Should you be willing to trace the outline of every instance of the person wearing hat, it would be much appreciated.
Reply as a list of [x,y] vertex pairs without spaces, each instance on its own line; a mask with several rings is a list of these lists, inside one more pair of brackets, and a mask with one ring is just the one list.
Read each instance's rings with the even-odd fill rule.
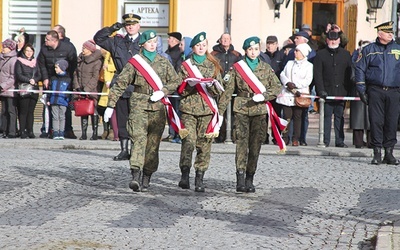
[[[141,17],[137,14],[129,13],[122,15],[123,23],[117,22],[108,27],[104,27],[95,34],[93,39],[98,46],[110,52],[115,64],[116,70],[111,83],[111,87],[115,84],[116,80],[124,67],[130,58],[138,53],[140,49],[139,43],[140,37],[140,33],[139,33]],[[120,98],[115,106],[117,119],[118,135],[120,142],[121,151],[112,159],[116,161],[125,160],[129,160],[129,136],[126,125],[129,114],[129,99],[133,90],[133,86],[129,86]],[[114,32],[119,31],[123,26],[127,34],[124,36],[117,35],[113,36]]]
[[[165,97],[175,91],[180,81],[179,77],[168,59],[157,53],[157,36],[155,30],[147,30],[141,34],[139,42],[141,48],[140,52],[131,59],[127,63],[120,74],[115,85],[110,89],[107,107],[104,114],[104,118],[106,122],[110,119],[114,110],[116,104],[121,96],[129,86],[133,86],[134,90],[129,100],[131,107],[135,107],[130,112],[128,122],[127,122],[129,137],[134,142],[131,151],[131,156],[129,161],[132,179],[128,186],[135,192],[146,191],[150,184],[150,177],[158,170],[159,158],[158,151],[162,135],[165,127],[166,119],[166,113]],[[143,72],[142,68],[146,68]],[[146,77],[148,74],[150,78]]]
[[[101,51],[97,49],[96,45],[93,40],[89,40],[84,42],[82,46],[82,52],[79,54],[77,67],[74,74],[73,87],[74,91],[81,92],[99,92],[98,85],[98,81],[100,73],[101,68],[103,63]],[[99,117],[97,107],[99,95],[88,95],[88,98],[94,100],[94,114],[90,115],[91,119],[92,129],[93,133],[90,140],[98,140],[98,129]],[[81,116],[81,128],[82,132],[80,140],[87,140],[88,116]],[[81,97],[78,95],[74,98],[78,99]]]
[[340,33],[333,31],[328,32],[326,41],[327,47],[318,51],[316,56],[314,59],[314,80],[316,88],[316,91],[321,98],[325,99],[324,107],[324,132],[323,141],[326,147],[329,147],[331,136],[332,114],[334,117],[335,147],[347,148],[348,147],[345,143],[344,126],[344,112],[346,101],[340,100],[332,100],[326,99],[329,96],[338,97],[347,96],[351,86],[351,75],[352,67],[351,56],[349,52],[340,46]]
[[64,140],[65,120],[65,116],[66,110],[70,100],[70,94],[64,94],[63,92],[68,90],[71,83],[71,78],[67,71],[69,66],[68,61],[62,59],[55,62],[55,73],[57,74],[51,77],[49,83],[49,89],[55,92],[47,94],[47,105],[51,107],[52,118],[53,138],[55,140]]
[[[382,163],[393,165],[398,165],[400,161],[393,156],[393,150],[397,141],[396,137],[399,113],[400,87],[400,45],[394,42],[393,26],[393,22],[389,21],[376,26],[377,32],[377,38],[374,42],[364,47],[358,57],[355,70],[355,77],[356,87],[359,93],[361,101],[368,105],[368,110],[371,134],[371,145],[373,149],[373,157],[371,164],[378,165]],[[381,151],[382,146],[385,151],[383,161]]]
[[[57,60],[63,59],[67,61],[69,65],[67,71],[71,79],[73,78],[73,74],[76,68],[77,64],[77,53],[76,49],[73,44],[69,42],[61,41],[57,31],[53,30],[46,32],[45,43],[41,48],[37,58],[38,64],[41,72],[44,89],[47,89],[50,82],[51,77],[56,75],[54,64]],[[46,126],[43,126],[42,132],[39,138],[51,138],[51,129],[46,130]],[[71,121],[71,123],[66,123],[66,130],[71,132],[71,137],[67,138],[76,138],[72,132],[72,123],[72,119],[66,118],[66,121]],[[47,112],[43,111],[44,120],[49,119],[51,120],[51,118],[46,117],[46,113]],[[67,107],[66,117],[70,117],[69,112],[70,109]],[[44,121],[45,125],[48,121]]]
[[[218,44],[214,45],[211,54],[218,59],[223,70],[222,77],[228,79],[230,76],[229,72],[232,70],[232,65],[238,61],[241,60],[242,56],[240,52],[236,51],[232,43],[231,35],[228,33],[223,33],[217,41]],[[223,143],[226,138],[226,119],[224,121],[221,127],[219,135],[214,141],[218,143]],[[226,114],[225,112],[223,117],[226,118]],[[232,127],[231,130],[232,132]]]
[[260,50],[260,39],[257,37],[249,37],[244,42],[242,47],[245,54],[244,58],[233,65],[232,79],[225,85],[225,91],[220,99],[219,110],[225,111],[230,102],[233,92],[237,90],[237,95],[234,101],[233,109],[235,120],[236,142],[236,157],[235,155],[237,181],[236,192],[255,192],[253,180],[257,167],[258,159],[262,143],[266,140],[266,125],[267,107],[266,102],[276,98],[279,93],[281,87],[281,83],[270,66],[259,58]]
[[[309,110],[305,109],[302,114],[302,119],[301,134],[299,140],[299,144],[302,146],[306,146],[308,145],[306,141],[307,134],[308,128],[308,111]],[[295,34],[294,42],[296,46],[300,44],[308,43],[310,39],[310,38],[309,34],[305,31],[300,31]],[[294,54],[295,48],[294,48],[289,51],[289,52],[285,59],[284,66],[286,66],[286,63],[290,60],[294,60],[295,58]],[[307,57],[308,61],[312,63],[314,58],[316,54],[316,51],[312,49],[309,53]],[[314,88],[313,87],[313,82],[310,86],[310,89]]]
[[181,58],[181,54],[179,46],[182,39],[182,37],[181,33],[177,32],[171,32],[166,34],[168,34],[168,49],[164,52],[171,56],[172,62],[172,64],[177,72],[180,68]]
[[327,35],[330,31],[333,31],[338,33],[340,38],[340,46],[343,48],[345,48],[349,40],[348,39],[344,32],[341,29],[339,25],[332,23],[328,23],[324,32],[322,32],[319,43],[319,49],[322,49],[326,47],[327,45],[326,41]]
[[[168,48],[165,52],[166,54],[170,56],[172,64],[177,73],[179,70],[182,62],[182,58],[181,56],[182,54],[180,50],[180,45],[182,38],[182,34],[178,32],[171,32],[166,34],[168,34]],[[179,136],[172,127],[170,123],[169,125],[168,135],[167,137],[163,139],[163,141],[167,141],[175,143],[181,143],[181,140]],[[178,110],[180,101],[179,98],[173,97],[171,97],[170,100],[175,110]]]
[[[295,60],[292,60],[287,63],[283,71],[281,72],[280,77],[282,84],[281,94],[277,97],[276,102],[281,105],[283,110],[283,118],[288,121],[288,127],[293,124],[292,146],[299,146],[299,142],[301,133],[301,126],[302,114],[305,108],[297,106],[295,103],[295,96],[301,94],[309,94],[309,85],[311,84],[313,77],[313,64],[306,59],[312,49],[307,43],[303,43],[296,46],[295,51]],[[282,132],[284,141],[288,146],[289,142],[289,136],[288,129],[286,129]]]
[[0,93],[2,110],[1,119],[1,129],[3,132],[3,138],[16,138],[17,136],[16,125],[17,127],[17,111],[15,99],[14,92],[6,90],[14,90],[15,82],[15,66],[17,59],[16,42],[11,39],[7,39],[2,42],[2,50],[0,56]]
[[312,35],[312,31],[311,27],[307,24],[303,24],[301,27],[301,31],[303,31],[307,32],[310,38],[309,39],[308,44],[313,50],[317,51],[318,49],[318,41],[314,39],[313,39]]
[[[66,116],[66,120],[64,137],[70,139],[77,139],[77,137],[74,132],[73,130],[72,123],[72,111],[70,106],[67,107]],[[59,36],[59,41],[64,42],[70,44],[70,47],[74,49],[76,55],[76,49],[74,45],[71,41],[70,38],[66,37],[66,29],[61,24],[57,24],[51,29],[57,32]],[[43,124],[41,129],[45,130],[45,124]],[[71,91],[73,86],[72,86],[71,84],[71,90],[70,88]]]
[[180,106],[181,118],[184,125],[187,129],[189,133],[182,141],[179,166],[181,171],[181,179],[178,185],[183,189],[190,189],[189,177],[192,164],[193,151],[196,149],[197,152],[193,166],[196,172],[195,179],[195,192],[204,192],[205,188],[203,182],[203,177],[209,166],[212,141],[218,134],[219,124],[215,122],[222,122],[219,114],[223,114],[217,106],[216,101],[223,91],[221,74],[222,70],[218,60],[208,52],[208,42],[205,31],[194,36],[190,44],[193,52],[189,58],[183,62],[179,74],[180,77],[183,81],[179,87],[178,92],[181,96]]

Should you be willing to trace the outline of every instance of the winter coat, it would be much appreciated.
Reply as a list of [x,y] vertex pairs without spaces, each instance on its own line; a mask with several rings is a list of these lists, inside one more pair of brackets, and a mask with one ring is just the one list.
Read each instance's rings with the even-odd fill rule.
[[[49,89],[55,91],[67,91],[69,88],[71,83],[71,79],[68,74],[64,74],[66,75],[57,75],[50,78]],[[68,106],[70,99],[69,94],[59,93],[52,93],[48,95],[48,100],[50,103],[50,105],[55,105]]]
[[[74,73],[73,87],[75,90],[78,89],[85,92],[100,92],[98,81],[100,73],[101,68],[103,63],[103,58],[100,50],[97,50],[90,55],[84,56],[81,52],[78,58],[78,62],[76,70]],[[99,95],[89,95],[93,99],[99,99]]]
[[29,83],[31,78],[35,80],[35,84],[34,89],[39,90],[38,83],[41,79],[41,74],[37,62],[35,58],[31,58],[29,61],[23,54],[16,62],[15,66],[16,82],[17,86],[21,83]]
[[0,56],[0,85],[2,89],[0,96],[10,97],[14,97],[14,92],[10,91],[4,91],[7,90],[14,90],[15,88],[15,64],[17,60],[17,52],[14,50],[7,53],[5,54],[1,53]]
[[269,56],[271,60],[271,66],[277,76],[280,77],[280,74],[284,67],[283,63],[285,56],[284,51],[282,51],[278,49],[278,50],[273,53],[271,53],[268,51],[265,52],[265,54]]
[[317,93],[321,95],[321,91],[325,91],[329,96],[347,96],[350,88],[351,82],[351,70],[352,65],[350,53],[346,50],[340,47],[334,49],[326,48],[318,51],[316,56],[314,59],[314,80],[316,88]]
[[287,83],[292,82],[296,85],[296,91],[303,93],[309,94],[309,86],[313,79],[313,64],[308,61],[307,58],[300,60],[292,60],[287,63],[283,71],[281,72],[280,77],[282,84],[281,94],[277,97],[276,102],[283,105],[288,106],[296,106],[294,94],[286,88]]
[[75,47],[69,42],[59,41],[58,46],[54,49],[45,45],[42,46],[37,58],[42,77],[42,80],[49,79],[53,76],[56,76],[55,67],[55,63],[59,60],[63,59],[67,61],[69,65],[67,71],[70,77],[72,78],[77,65],[77,53]]
[[392,41],[386,45],[382,45],[379,41],[379,39],[376,39],[376,42],[370,44],[365,47],[362,51],[356,64],[355,77],[355,81],[358,83],[364,83],[367,85],[373,85],[391,87],[400,87],[400,62],[399,57],[400,45]]
[[170,46],[165,52],[165,53],[169,55],[172,61],[172,64],[177,73],[179,71],[182,61],[181,52],[179,46],[179,44],[178,44],[171,48]]
[[110,27],[105,27],[100,30],[94,35],[94,39],[95,43],[104,49],[110,52],[115,64],[117,72],[115,73],[119,74],[122,70],[130,58],[137,54],[140,49],[139,45],[140,35],[132,42],[127,34],[125,37],[119,35],[113,36],[111,38],[111,34],[115,31]]
[[213,51],[210,53],[214,56],[219,59],[220,63],[221,66],[223,70],[223,75],[222,73],[223,78],[232,68],[232,65],[242,59],[242,56],[238,51],[234,50],[234,46],[230,45],[229,49],[227,50],[220,44],[218,44],[213,47]]

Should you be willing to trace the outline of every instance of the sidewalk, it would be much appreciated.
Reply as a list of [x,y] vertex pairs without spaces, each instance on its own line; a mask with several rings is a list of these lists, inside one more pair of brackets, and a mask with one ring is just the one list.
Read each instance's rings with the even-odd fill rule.
[[[99,140],[95,141],[87,140],[82,141],[78,139],[66,139],[62,141],[57,141],[50,139],[45,139],[39,138],[39,134],[41,124],[35,122],[34,131],[36,139],[0,139],[0,148],[17,148],[51,149],[78,150],[114,150],[116,154],[120,149],[120,145],[118,141],[104,140]],[[317,129],[309,129],[307,136],[307,140],[308,146],[301,146],[297,147],[287,146],[286,155],[309,156],[353,157],[366,158],[372,158],[372,149],[367,148],[357,149],[352,144],[352,134],[350,130],[346,130],[345,139],[345,143],[350,147],[346,148],[340,148],[334,147],[334,142],[328,147],[318,147],[319,135]],[[376,249],[381,250],[387,250],[400,249],[400,221],[383,223],[378,231],[377,238]],[[222,143],[218,144],[214,143],[212,147],[212,153],[235,154],[235,144]],[[171,151],[180,152],[181,144],[166,142],[161,142],[160,151]],[[271,144],[261,146],[261,154],[266,155],[277,155],[279,150],[278,146]],[[80,127],[75,121],[73,125],[76,136],[79,138],[81,134]],[[396,144],[395,156],[400,157],[400,146]],[[163,138],[167,136],[168,127],[165,128]],[[102,133],[103,129],[101,125],[99,127],[99,135]],[[88,134],[90,138],[92,132],[89,125]]]

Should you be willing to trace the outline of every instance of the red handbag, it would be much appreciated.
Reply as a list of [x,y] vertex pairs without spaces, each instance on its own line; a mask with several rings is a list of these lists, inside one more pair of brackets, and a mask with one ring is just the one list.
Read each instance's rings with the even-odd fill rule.
[[73,104],[75,112],[75,116],[84,116],[93,115],[94,113],[94,100],[92,99],[86,98],[82,98],[74,101]]

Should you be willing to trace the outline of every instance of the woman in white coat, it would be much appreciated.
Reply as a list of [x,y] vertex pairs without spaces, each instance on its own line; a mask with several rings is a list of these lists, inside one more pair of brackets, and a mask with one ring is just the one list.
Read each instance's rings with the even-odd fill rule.
[[293,122],[293,127],[292,146],[299,146],[299,139],[301,131],[301,116],[304,108],[295,105],[295,95],[305,94],[309,94],[309,85],[311,84],[313,77],[313,65],[306,59],[311,49],[308,44],[298,44],[295,49],[295,60],[288,61],[284,69],[280,75],[282,86],[281,94],[277,97],[276,102],[282,105],[283,109],[283,118],[288,121],[288,126],[283,132],[283,139],[288,146],[289,142],[288,128]]

